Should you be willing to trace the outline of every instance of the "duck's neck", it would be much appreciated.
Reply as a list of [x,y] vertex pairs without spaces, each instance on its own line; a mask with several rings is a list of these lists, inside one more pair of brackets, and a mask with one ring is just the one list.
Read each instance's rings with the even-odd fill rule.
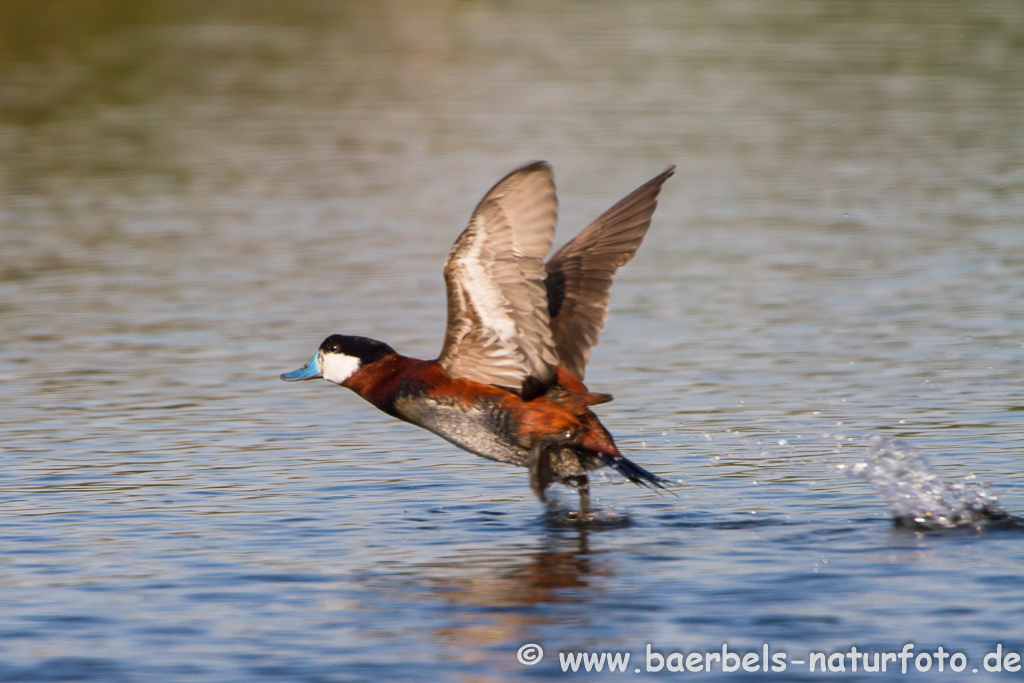
[[416,379],[430,368],[434,363],[403,356],[397,353],[391,353],[370,364],[363,366],[342,384],[379,409],[393,416],[401,418],[394,409],[395,400],[400,394],[410,390],[417,384]]

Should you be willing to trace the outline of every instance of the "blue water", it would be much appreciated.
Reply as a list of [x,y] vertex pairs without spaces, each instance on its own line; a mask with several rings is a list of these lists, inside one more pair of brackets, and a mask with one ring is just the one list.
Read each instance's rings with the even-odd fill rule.
[[[89,1],[36,13],[0,7],[0,681],[485,681],[666,676],[727,680],[729,673],[648,673],[646,652],[786,653],[786,672],[747,672],[747,680],[821,680],[801,664],[813,652],[963,652],[964,672],[913,671],[917,680],[1020,678],[984,669],[987,652],[1024,653],[1024,537],[1018,525],[971,516],[983,507],[1024,516],[1024,393],[1024,12],[1018,3],[874,2],[390,3],[380,8],[306,0],[283,7]],[[486,462],[375,411],[346,390],[324,383],[283,384],[277,376],[304,363],[329,332],[370,335],[413,357],[434,357],[444,336],[442,262],[481,194],[508,170],[535,157],[553,162],[561,200],[559,245],[631,189],[676,162],[644,248],[616,280],[608,325],[588,367],[587,384],[617,399],[597,410],[625,454],[679,486],[662,495],[605,474],[593,485],[598,522],[580,527],[570,519],[576,495],[564,489],[547,509],[531,495],[525,471]],[[562,673],[559,653],[631,653],[628,672]],[[527,643],[544,648],[539,664],[521,665],[516,654]]]

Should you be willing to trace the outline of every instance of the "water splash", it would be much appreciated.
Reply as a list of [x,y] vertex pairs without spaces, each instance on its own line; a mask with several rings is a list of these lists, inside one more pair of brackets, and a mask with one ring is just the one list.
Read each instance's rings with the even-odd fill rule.
[[995,522],[1004,524],[1024,521],[1011,516],[1000,507],[995,497],[972,474],[959,481],[945,483],[928,463],[920,451],[904,441],[888,438],[876,437],[871,440],[869,459],[852,465],[838,465],[839,469],[856,478],[862,479],[872,484],[887,501],[897,524],[935,530],[969,527],[980,528]]
[[632,525],[632,519],[628,513],[617,510],[610,506],[601,504],[598,499],[592,499],[591,508],[585,515],[581,516],[578,510],[578,502],[573,490],[571,499],[562,496],[563,488],[552,487],[548,491],[543,518],[545,525],[554,528],[564,527],[613,528],[626,527]]

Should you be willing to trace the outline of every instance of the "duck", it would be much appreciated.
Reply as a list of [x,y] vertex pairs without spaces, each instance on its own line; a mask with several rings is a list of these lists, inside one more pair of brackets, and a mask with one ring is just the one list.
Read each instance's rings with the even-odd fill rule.
[[608,209],[545,262],[552,247],[558,211],[553,172],[547,161],[535,161],[510,172],[486,193],[448,254],[443,271],[447,295],[447,323],[439,357],[430,361],[404,356],[387,344],[368,337],[332,334],[322,341],[310,362],[279,377],[290,382],[320,378],[349,389],[387,415],[424,429],[481,458],[527,468],[531,489],[543,504],[550,486],[556,483],[578,491],[580,518],[590,515],[590,472],[609,466],[634,485],[665,490],[671,483],[626,458],[591,408],[613,400],[610,394],[589,391],[583,380],[591,350],[604,328],[614,274],[634,257],[650,226],[663,183],[675,173],[672,165]]

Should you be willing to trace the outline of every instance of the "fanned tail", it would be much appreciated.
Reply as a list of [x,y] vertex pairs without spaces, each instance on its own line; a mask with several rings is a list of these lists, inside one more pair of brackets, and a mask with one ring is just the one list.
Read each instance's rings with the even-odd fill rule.
[[596,452],[597,456],[607,465],[613,468],[629,481],[640,486],[665,490],[674,483],[650,472],[621,455],[600,452]]

